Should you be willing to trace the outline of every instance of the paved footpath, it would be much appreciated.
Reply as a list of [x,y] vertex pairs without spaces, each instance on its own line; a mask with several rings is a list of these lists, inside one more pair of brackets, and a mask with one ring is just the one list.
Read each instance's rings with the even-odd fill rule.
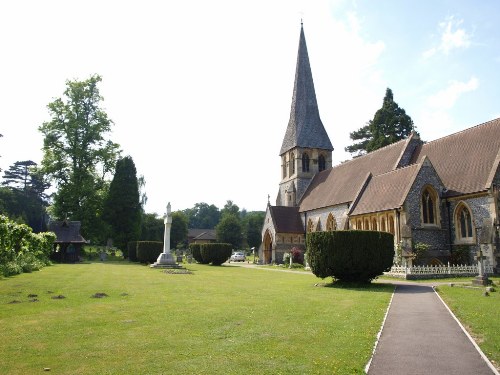
[[405,374],[440,375],[446,374],[461,375],[486,375],[499,374],[495,370],[491,369],[436,294],[431,286],[421,285],[397,285],[376,350],[368,371],[369,375]]

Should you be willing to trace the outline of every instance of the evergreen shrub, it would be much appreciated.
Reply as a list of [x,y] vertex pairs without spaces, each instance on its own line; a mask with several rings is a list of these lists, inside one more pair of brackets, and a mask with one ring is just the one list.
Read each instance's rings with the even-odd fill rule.
[[308,260],[312,271],[318,277],[325,278],[330,276],[336,279],[351,282],[368,282],[390,269],[393,261],[394,253],[393,235],[389,233],[370,231],[359,231],[353,230],[349,231],[315,232],[308,233],[306,239]]
[[130,241],[127,243],[127,247],[128,257],[131,262],[138,262],[137,255],[137,245],[138,241]]
[[137,260],[142,263],[154,263],[163,250],[163,243],[158,241],[137,241]]
[[201,256],[205,265],[206,264],[210,263],[213,265],[220,265],[227,261],[230,257],[232,253],[232,245],[228,243],[207,243],[201,245]]
[[201,255],[201,246],[202,244],[193,243],[189,245],[189,246],[192,255],[196,262],[203,264],[207,264],[209,263],[204,263],[203,259]]

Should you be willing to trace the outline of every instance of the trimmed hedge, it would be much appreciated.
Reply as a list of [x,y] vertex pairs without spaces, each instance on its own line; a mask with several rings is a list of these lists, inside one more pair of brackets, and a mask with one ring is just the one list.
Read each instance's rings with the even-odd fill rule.
[[199,263],[204,264],[208,264],[203,261],[203,259],[201,255],[201,246],[202,244],[193,243],[189,245],[193,258]]
[[353,230],[348,231],[316,232],[308,233],[306,238],[307,258],[312,271],[317,277],[324,278],[331,276],[336,279],[345,281],[368,282],[380,275],[392,266],[394,254],[393,234],[382,232]]
[[138,262],[137,255],[137,245],[138,241],[131,241],[127,243],[127,249],[129,261],[134,262]]
[[229,259],[232,253],[232,245],[228,243],[207,243],[205,244],[201,244],[201,257],[204,264],[210,263],[213,265],[217,265],[219,266],[225,262]]
[[154,263],[163,250],[163,242],[157,241],[137,241],[137,248],[136,252],[138,261],[144,263]]

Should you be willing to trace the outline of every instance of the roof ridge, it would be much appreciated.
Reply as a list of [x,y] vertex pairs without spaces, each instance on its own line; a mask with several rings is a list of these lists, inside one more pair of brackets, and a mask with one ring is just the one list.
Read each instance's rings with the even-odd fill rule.
[[498,121],[500,121],[500,118],[496,118],[470,127],[463,129],[439,138],[438,138],[423,144],[426,145],[439,141],[462,133],[471,131],[476,128],[487,125],[487,124],[492,123]]

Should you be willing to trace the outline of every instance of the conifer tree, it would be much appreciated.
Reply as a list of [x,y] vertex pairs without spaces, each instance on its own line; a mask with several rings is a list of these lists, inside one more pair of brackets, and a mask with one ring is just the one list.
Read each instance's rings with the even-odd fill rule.
[[344,148],[351,153],[357,153],[357,156],[365,153],[370,152],[406,138],[416,129],[410,116],[406,114],[405,110],[398,105],[394,100],[392,90],[387,88],[382,107],[375,113],[374,118],[367,123],[364,127],[350,133],[350,139],[358,142]]

